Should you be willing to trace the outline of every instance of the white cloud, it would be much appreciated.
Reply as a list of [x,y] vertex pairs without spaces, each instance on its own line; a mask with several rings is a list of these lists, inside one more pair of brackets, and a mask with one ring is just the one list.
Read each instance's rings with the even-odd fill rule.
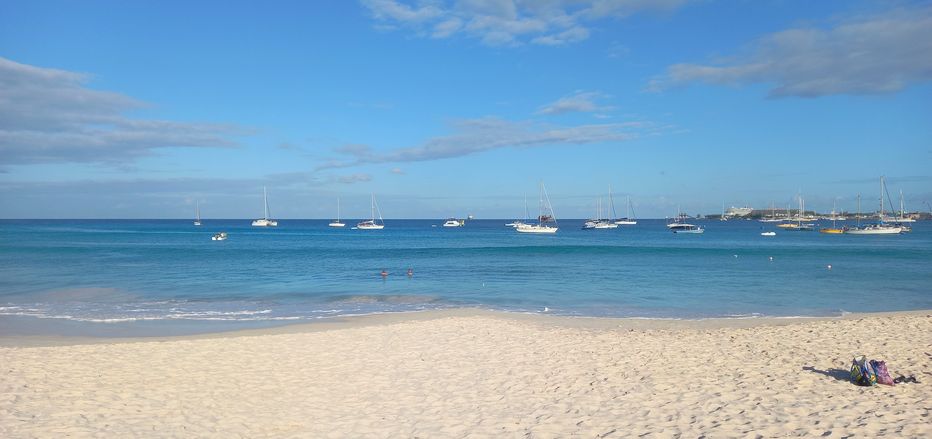
[[595,92],[578,91],[571,95],[563,97],[554,102],[541,107],[537,112],[539,114],[558,114],[572,112],[604,112],[612,109],[611,107],[597,105],[596,100],[607,97],[601,93]]
[[346,145],[337,149],[336,152],[349,156],[351,160],[336,160],[320,165],[318,169],[347,167],[364,164],[427,161],[464,156],[486,151],[504,148],[526,148],[553,145],[577,145],[608,142],[622,142],[638,137],[636,130],[643,130],[645,124],[638,122],[616,123],[562,127],[546,125],[532,122],[515,122],[490,117],[486,118],[461,120],[453,124],[454,134],[432,138],[418,146],[401,148],[385,151],[377,151],[366,145]]
[[171,147],[235,147],[232,137],[245,132],[231,125],[132,119],[124,113],[146,106],[141,102],[121,94],[90,89],[84,85],[89,79],[87,75],[62,70],[38,67],[22,64],[0,57],[0,163],[8,165],[72,162],[125,164],[143,156],[152,155],[156,149]]
[[406,172],[401,169],[396,167],[390,170],[391,173],[397,175],[404,175],[405,173]]
[[372,180],[372,176],[368,174],[360,173],[353,174],[340,176],[339,175],[336,179],[337,182],[345,184],[352,184],[362,182],[368,182]]
[[684,4],[687,0],[466,0],[444,1],[362,0],[362,4],[370,10],[380,29],[393,30],[404,28],[413,30],[420,36],[428,36],[432,38],[447,38],[456,35],[463,35],[478,39],[489,46],[512,46],[527,43],[554,46],[562,46],[588,39],[591,32],[589,26],[591,22],[606,18],[623,18],[639,12],[672,10]]
[[754,83],[773,84],[769,94],[774,97],[792,96],[811,97],[840,94],[871,94],[897,92],[912,83],[932,81],[932,6],[897,10],[878,15],[846,20],[829,29],[807,28],[790,29],[766,36],[753,44],[748,53],[714,65],[678,64],[669,67],[664,75],[651,81],[648,90],[659,91],[675,86],[696,82],[718,85],[734,85]]

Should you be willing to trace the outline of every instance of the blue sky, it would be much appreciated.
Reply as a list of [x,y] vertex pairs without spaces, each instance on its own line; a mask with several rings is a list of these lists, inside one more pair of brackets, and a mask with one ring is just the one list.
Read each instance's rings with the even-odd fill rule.
[[886,175],[891,193],[904,192],[908,208],[928,210],[932,199],[932,10],[930,2],[848,1],[690,1],[686,0],[418,1],[367,0],[302,2],[3,2],[0,6],[0,218],[186,218],[199,200],[204,218],[250,218],[260,215],[262,186],[268,186],[274,216],[281,218],[325,218],[333,216],[338,195],[346,218],[366,216],[370,192],[375,192],[386,218],[436,218],[472,214],[485,219],[521,216],[525,192],[535,199],[538,181],[545,180],[558,217],[589,217],[611,184],[617,198],[630,195],[641,217],[668,217],[679,206],[688,213],[717,213],[722,205],[785,206],[800,192],[811,209],[854,209],[858,192],[867,204],[878,196],[878,176]]

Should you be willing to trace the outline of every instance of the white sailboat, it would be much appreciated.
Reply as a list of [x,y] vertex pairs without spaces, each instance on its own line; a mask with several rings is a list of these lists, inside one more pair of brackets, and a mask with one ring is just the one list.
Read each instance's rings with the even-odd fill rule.
[[722,213],[720,218],[718,219],[721,221],[728,221],[728,217],[726,216],[725,203],[723,200],[722,209]]
[[782,219],[777,217],[775,213],[775,209],[773,201],[771,204],[771,214],[769,217],[765,217],[758,220],[760,222],[766,222],[764,223],[773,222],[781,222],[784,220]]
[[[362,230],[380,230],[384,228],[384,222],[383,222],[380,210],[377,205],[374,198],[374,194],[372,194],[371,199],[371,219],[364,221],[358,223],[356,228]],[[378,220],[376,220],[376,211],[378,211]]]
[[557,233],[558,227],[548,195],[542,181],[540,187],[540,203],[538,220],[537,224],[524,223],[516,226],[515,230],[520,233],[547,234]]
[[[614,223],[618,225],[636,225],[637,223],[636,216],[632,216],[632,208],[630,200],[630,196],[626,196],[626,217],[614,220]],[[614,209],[613,211],[613,217],[614,215]]]
[[903,193],[901,189],[900,194],[900,210],[897,217],[893,218],[887,221],[898,223],[911,223],[915,222],[915,219],[906,216],[906,213]]
[[885,180],[881,175],[881,191],[880,202],[879,223],[860,226],[860,195],[858,195],[858,217],[857,227],[848,230],[846,234],[859,235],[882,235],[899,234],[903,232],[903,227],[888,224],[884,222],[884,206]]
[[193,224],[195,226],[201,226],[202,224],[200,218],[199,207],[199,203],[200,202],[196,201],[196,218]]
[[278,225],[277,221],[270,218],[266,187],[263,188],[264,200],[264,217],[253,221],[251,226],[260,227],[275,227]]
[[588,220],[583,225],[582,229],[586,230],[599,229],[613,229],[619,226],[610,220],[606,220],[602,219],[602,200],[600,197],[598,201],[597,218]]
[[345,227],[345,223],[340,222],[340,200],[338,196],[337,201],[337,215],[336,219],[328,224],[329,227],[340,228]]

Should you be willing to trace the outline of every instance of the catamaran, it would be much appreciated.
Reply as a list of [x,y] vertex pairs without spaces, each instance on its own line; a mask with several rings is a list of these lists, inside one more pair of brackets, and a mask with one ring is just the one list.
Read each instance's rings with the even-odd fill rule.
[[881,191],[880,202],[879,223],[860,226],[860,195],[858,195],[858,223],[856,228],[847,231],[848,234],[857,235],[878,235],[899,234],[903,232],[903,227],[888,224],[884,222],[884,194],[886,190],[885,183],[885,178],[881,175]]
[[340,200],[341,199],[337,198],[337,215],[336,219],[328,224],[329,227],[340,228],[345,227],[345,223],[340,222]]
[[[366,230],[380,230],[384,228],[384,222],[383,222],[380,210],[377,205],[374,198],[374,194],[372,194],[371,199],[371,219],[363,221],[358,223],[356,227],[357,229]],[[376,211],[378,211],[378,220],[376,220]]]
[[547,234],[552,234],[557,232],[558,228],[557,222],[555,218],[551,204],[543,182],[540,182],[540,195],[539,212],[537,224],[523,223],[516,226],[515,230],[520,233]]
[[251,226],[260,227],[276,227],[278,224],[276,220],[270,219],[269,208],[267,197],[267,191],[265,187],[263,188],[264,200],[264,217],[253,221]]
[[199,211],[199,203],[200,202],[196,201],[196,218],[193,224],[195,226],[199,226],[203,225],[201,223]]

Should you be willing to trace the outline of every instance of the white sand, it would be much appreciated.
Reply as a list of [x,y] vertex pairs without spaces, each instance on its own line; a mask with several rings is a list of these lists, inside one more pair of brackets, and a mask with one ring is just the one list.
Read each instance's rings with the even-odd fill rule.
[[[0,347],[0,437],[205,437],[594,437],[700,437],[849,437],[932,437],[932,317],[927,311],[823,320],[661,322],[596,319],[548,319],[474,311],[459,311],[361,321],[338,327],[296,327],[254,335],[234,334],[212,337],[31,347],[25,345]],[[923,383],[862,388],[847,382],[847,370],[855,353],[886,361],[893,374],[914,375]]]

